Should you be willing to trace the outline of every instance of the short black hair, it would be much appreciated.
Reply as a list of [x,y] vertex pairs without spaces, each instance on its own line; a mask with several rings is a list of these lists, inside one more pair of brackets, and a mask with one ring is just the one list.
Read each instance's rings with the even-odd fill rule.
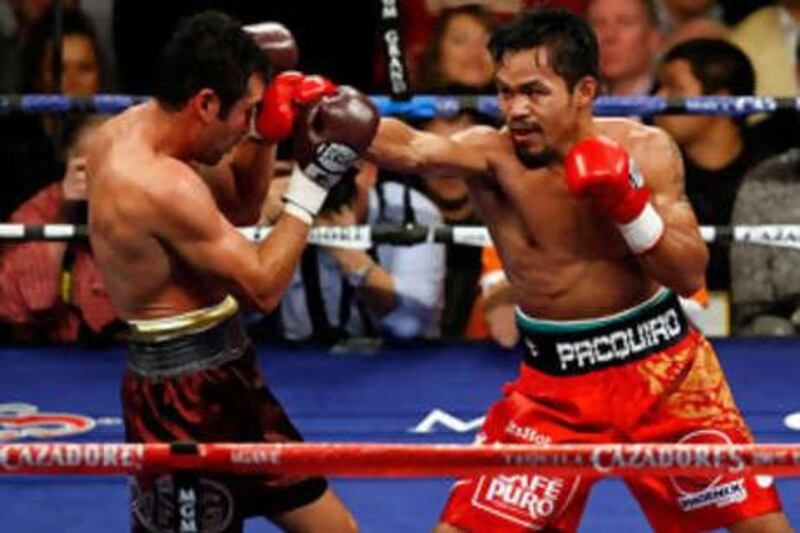
[[270,74],[268,61],[252,38],[243,30],[240,22],[220,12],[208,10],[181,20],[174,34],[163,50],[160,58],[154,96],[163,107],[172,110],[181,109],[191,97],[203,88],[211,88],[216,94],[221,102],[220,116],[224,118],[235,103],[245,95],[249,78],[253,73],[260,72],[267,79]]
[[565,9],[545,7],[524,12],[494,33],[489,44],[490,51],[496,63],[500,63],[505,53],[519,51],[544,46],[549,52],[551,65],[554,71],[565,80],[569,89],[573,89],[582,78],[589,76],[599,79],[599,59],[597,37],[585,19]]
[[752,63],[744,52],[737,46],[725,40],[719,39],[702,38],[688,40],[670,48],[661,61],[662,65],[675,60],[684,60],[689,63],[692,73],[702,86],[703,94],[714,94],[724,90],[733,95],[752,95],[755,89],[756,76]]

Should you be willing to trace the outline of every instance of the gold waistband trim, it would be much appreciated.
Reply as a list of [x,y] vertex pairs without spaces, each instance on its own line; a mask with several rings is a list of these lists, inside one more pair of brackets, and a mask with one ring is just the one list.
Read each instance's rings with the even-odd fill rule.
[[233,296],[229,295],[218,304],[169,317],[155,319],[135,320],[128,321],[133,338],[137,340],[165,340],[178,336],[200,332],[209,329],[235,314],[239,308],[238,302]]

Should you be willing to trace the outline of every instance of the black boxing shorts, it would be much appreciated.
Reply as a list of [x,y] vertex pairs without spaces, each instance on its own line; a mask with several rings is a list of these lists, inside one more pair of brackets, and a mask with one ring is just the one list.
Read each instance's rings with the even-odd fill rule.
[[[127,443],[166,442],[275,442],[303,441],[301,436],[267,386],[258,365],[254,348],[247,336],[235,301],[230,297],[216,306],[163,320],[131,322],[130,350],[122,390],[123,411]],[[200,472],[146,473],[136,475],[131,481],[132,531],[242,531],[244,518],[252,516],[275,516],[313,502],[326,491],[326,479],[275,475],[224,475]]]

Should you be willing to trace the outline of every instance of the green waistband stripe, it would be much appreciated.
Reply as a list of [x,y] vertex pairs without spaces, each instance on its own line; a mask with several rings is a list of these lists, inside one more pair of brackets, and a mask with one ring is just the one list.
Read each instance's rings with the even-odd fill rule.
[[672,294],[670,290],[662,288],[650,298],[634,307],[612,315],[582,320],[545,320],[532,317],[524,313],[518,306],[515,310],[515,322],[522,332],[539,333],[562,333],[579,332],[606,326],[632,318],[646,310],[666,300]]

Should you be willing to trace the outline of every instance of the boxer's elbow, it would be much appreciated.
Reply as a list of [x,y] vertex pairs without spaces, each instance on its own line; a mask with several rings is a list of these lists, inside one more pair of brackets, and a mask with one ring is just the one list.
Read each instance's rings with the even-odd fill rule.
[[654,256],[652,265],[659,274],[656,279],[682,296],[690,296],[705,286],[705,276],[709,258],[709,252],[706,243],[696,236],[695,232],[672,232],[672,239],[663,239],[661,250],[657,250]]
[[675,272],[678,273],[672,287],[679,295],[686,297],[690,297],[706,286],[705,276],[707,261],[707,252],[694,262],[689,264],[684,263],[684,269],[676,269]]
[[255,295],[254,302],[254,306],[260,311],[264,313],[269,313],[277,309],[282,299],[283,291],[273,287],[269,287]]
[[686,280],[685,287],[678,293],[684,296],[691,296],[706,286],[706,273],[709,261],[710,254],[707,245],[703,241],[695,243],[693,253],[693,260],[690,262],[691,266],[685,276]]
[[705,286],[705,273],[707,261],[707,251],[689,255],[684,253],[679,256],[667,256],[656,254],[647,254],[641,257],[646,271],[651,278],[660,284],[673,290],[681,296],[690,296]]
[[682,279],[676,281],[672,287],[680,296],[686,297],[690,297],[702,289],[705,285],[705,278],[704,271],[700,273],[691,273],[682,277]]
[[284,292],[281,287],[277,287],[274,283],[268,282],[247,287],[243,286],[239,286],[236,292],[236,296],[246,304],[248,308],[264,313],[268,313],[276,309],[280,303]]

